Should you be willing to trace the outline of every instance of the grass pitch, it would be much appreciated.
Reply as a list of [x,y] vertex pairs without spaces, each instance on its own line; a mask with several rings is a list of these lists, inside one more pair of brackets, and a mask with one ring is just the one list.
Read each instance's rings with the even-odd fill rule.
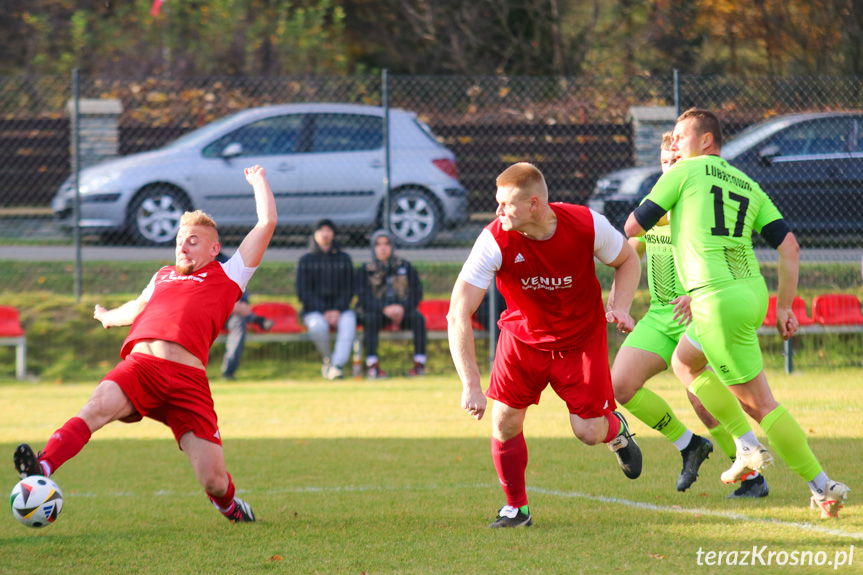
[[[758,501],[728,501],[718,474],[730,463],[716,452],[705,464],[698,482],[685,494],[674,491],[681,460],[676,450],[656,432],[629,418],[645,457],[645,471],[637,481],[626,480],[605,446],[586,447],[572,437],[564,404],[548,389],[540,405],[529,409],[525,429],[530,455],[527,478],[534,528],[494,531],[485,528],[504,501],[489,454],[490,416],[477,423],[459,408],[460,385],[455,377],[302,383],[287,381],[212,385],[229,467],[241,496],[251,503],[260,521],[232,526],[211,507],[166,427],[150,421],[132,425],[115,423],[98,432],[81,453],[54,476],[64,493],[64,509],[55,525],[36,531],[14,521],[9,510],[0,522],[0,573],[412,573],[719,573],[740,571],[745,550],[758,571],[802,573],[860,572],[863,565],[863,469],[860,453],[863,446],[863,371],[852,369],[793,375],[769,374],[776,397],[798,418],[827,474],[852,486],[849,502],[838,520],[821,520],[808,507],[808,488],[781,462],[766,472],[771,496]],[[11,384],[0,387],[0,452],[9,454],[3,476],[9,491],[17,480],[9,460],[17,442],[30,441],[36,449],[86,401],[92,385]],[[705,432],[687,404],[683,389],[672,377],[664,374],[649,383],[696,433]],[[737,566],[707,564],[710,552],[736,553]],[[773,551],[771,567],[750,556],[755,547],[765,562]],[[809,557],[823,566],[798,564]]]

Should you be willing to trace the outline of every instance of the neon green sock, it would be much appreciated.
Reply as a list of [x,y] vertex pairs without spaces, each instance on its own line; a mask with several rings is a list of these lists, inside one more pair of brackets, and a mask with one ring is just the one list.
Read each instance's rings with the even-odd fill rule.
[[737,399],[712,371],[704,370],[691,384],[689,389],[701,401],[704,406],[722,425],[731,436],[735,439],[752,430]]
[[715,442],[720,448],[725,455],[732,459],[736,459],[736,447],[733,439],[726,429],[720,424],[713,428],[708,430]]
[[524,505],[519,508],[519,511],[526,515],[529,515],[529,507],[528,505]]
[[645,424],[663,434],[669,441],[674,442],[682,436],[687,428],[674,414],[667,402],[654,392],[641,387],[635,394],[630,401],[623,405],[628,411]]
[[762,419],[761,426],[768,438],[771,446],[790,468],[807,482],[812,480],[823,470],[810,448],[805,433],[796,420],[784,407],[780,405]]

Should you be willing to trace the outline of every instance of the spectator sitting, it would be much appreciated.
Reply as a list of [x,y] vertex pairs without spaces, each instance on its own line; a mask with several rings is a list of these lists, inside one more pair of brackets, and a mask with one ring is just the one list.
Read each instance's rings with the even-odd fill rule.
[[413,329],[414,353],[414,366],[409,375],[424,375],[426,370],[426,332],[425,319],[417,308],[422,298],[422,285],[416,269],[407,261],[396,257],[393,252],[392,238],[387,231],[377,231],[371,236],[372,261],[362,265],[358,272],[357,283],[359,315],[364,326],[364,342],[366,353],[367,377],[371,379],[386,377],[385,373],[380,369],[377,354],[379,331],[388,324]]
[[[323,357],[322,376],[331,380],[343,378],[343,366],[348,361],[356,331],[356,313],[349,308],[354,295],[354,277],[353,264],[349,255],[341,250],[334,238],[336,231],[334,223],[328,219],[322,219],[316,223],[309,247],[309,252],[300,258],[297,270],[296,287],[298,296],[301,303],[303,320],[317,349]],[[336,330],[336,342],[331,355],[329,333],[331,329]]]
[[[245,291],[240,300],[236,302],[233,311],[226,324],[228,331],[225,353],[221,369],[223,379],[231,380],[235,379],[235,373],[239,366],[246,339],[247,325],[251,323],[256,325],[265,331],[269,331],[273,326],[273,320],[262,317],[253,313],[249,304],[248,291]],[[219,251],[215,260],[225,264],[230,258]]]

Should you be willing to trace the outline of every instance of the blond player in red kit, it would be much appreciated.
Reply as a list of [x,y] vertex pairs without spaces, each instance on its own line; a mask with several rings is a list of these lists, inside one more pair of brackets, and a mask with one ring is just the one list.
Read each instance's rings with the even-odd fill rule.
[[38,458],[27,444],[20,444],[13,455],[16,470],[22,478],[32,475],[50,476],[62,465],[79,453],[94,432],[113,421],[136,422],[146,416],[170,427],[181,449],[187,456],[198,479],[215,507],[232,522],[255,522],[255,516],[248,504],[235,496],[235,487],[226,469],[217,419],[205,369],[210,349],[264,255],[277,223],[275,202],[263,167],[255,166],[245,170],[245,179],[253,186],[258,222],[245,238],[233,256],[225,264],[214,261],[221,247],[215,222],[201,211],[187,212],[182,216],[176,242],[176,264],[159,270],[138,298],[112,310],[96,305],[94,316],[105,328],[132,325],[121,351],[122,361],[101,381],[84,407],[51,436]]

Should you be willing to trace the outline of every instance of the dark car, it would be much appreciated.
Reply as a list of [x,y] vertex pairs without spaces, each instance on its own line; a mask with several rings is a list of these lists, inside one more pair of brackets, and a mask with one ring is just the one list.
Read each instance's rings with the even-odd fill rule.
[[[750,126],[726,143],[722,149],[722,156],[757,182],[771,198],[793,231],[815,237],[863,233],[863,113],[836,112],[800,114],[781,116]],[[659,146],[657,142],[656,166],[619,170],[608,174],[599,180],[588,201],[590,207],[606,215],[615,227],[622,228],[628,215],[651,189],[661,174],[659,167]]]

